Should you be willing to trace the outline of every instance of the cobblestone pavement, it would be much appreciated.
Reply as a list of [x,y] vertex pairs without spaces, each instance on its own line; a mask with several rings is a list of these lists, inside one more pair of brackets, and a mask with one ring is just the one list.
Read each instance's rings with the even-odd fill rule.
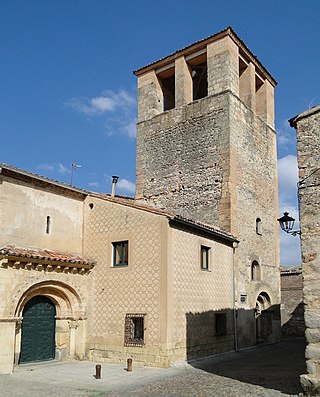
[[54,362],[19,366],[12,375],[0,375],[0,397],[57,397],[158,397],[162,396],[173,397],[243,397],[247,396],[260,397],[296,396],[301,392],[299,382],[299,375],[305,373],[304,358],[304,341],[300,339],[293,339],[271,346],[265,346],[236,353],[232,353],[182,366],[165,369],[142,367],[134,365],[132,372],[127,372],[122,365],[108,364],[102,364],[102,379],[98,380],[93,377],[95,363],[89,362]]

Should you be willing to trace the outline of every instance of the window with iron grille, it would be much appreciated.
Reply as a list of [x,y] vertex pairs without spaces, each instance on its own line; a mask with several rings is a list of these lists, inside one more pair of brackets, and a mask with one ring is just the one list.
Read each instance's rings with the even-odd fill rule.
[[114,267],[119,266],[128,266],[128,241],[119,241],[121,242],[116,242],[112,243],[113,245],[113,265]]
[[143,346],[144,344],[144,330],[145,314],[127,314],[125,320],[125,346]]

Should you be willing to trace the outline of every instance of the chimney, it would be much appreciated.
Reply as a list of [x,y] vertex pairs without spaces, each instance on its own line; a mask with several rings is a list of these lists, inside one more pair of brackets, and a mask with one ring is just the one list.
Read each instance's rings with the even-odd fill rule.
[[118,181],[119,177],[117,176],[112,176],[112,189],[111,196],[114,197],[116,192],[116,185]]

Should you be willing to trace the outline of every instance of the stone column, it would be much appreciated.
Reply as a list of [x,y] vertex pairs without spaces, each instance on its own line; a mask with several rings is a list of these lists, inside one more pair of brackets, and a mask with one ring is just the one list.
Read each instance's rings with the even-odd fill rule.
[[192,102],[192,77],[187,63],[184,56],[175,59],[175,107],[179,107]]
[[239,51],[238,47],[231,38],[228,36],[208,44],[207,49],[208,84],[208,95],[216,94],[226,90],[230,90],[237,96],[239,96]]
[[255,66],[250,62],[245,70],[240,77],[239,84],[239,92],[240,98],[245,104],[247,106],[254,112],[255,112],[256,105],[255,96]]
[[149,119],[162,112],[163,106],[163,96],[161,87],[158,79],[154,70],[153,70],[138,77],[138,122],[140,122]]
[[265,80],[263,85],[259,89],[256,93],[256,111],[257,115],[265,121],[270,127],[274,128],[274,88],[268,80]]
[[76,331],[78,327],[79,326],[78,321],[72,320],[68,322],[69,328],[69,355],[67,355],[71,358],[75,358],[76,356]]
[[10,374],[13,370],[14,359],[15,341],[15,337],[16,323],[22,319],[15,318],[0,318],[0,336],[1,334],[0,341],[0,374]]

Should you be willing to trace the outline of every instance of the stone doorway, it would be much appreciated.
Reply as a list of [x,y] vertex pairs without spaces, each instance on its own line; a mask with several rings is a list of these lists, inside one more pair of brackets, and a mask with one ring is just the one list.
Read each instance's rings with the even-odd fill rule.
[[20,363],[25,363],[29,362],[50,360],[55,358],[55,321],[56,311],[54,303],[51,300],[44,296],[38,295],[29,300],[26,304],[23,310],[23,318],[21,332],[21,344]]
[[255,318],[256,316],[256,343],[258,344],[267,342],[268,338],[272,333],[272,329],[273,311],[270,309],[271,305],[271,301],[269,295],[265,292],[261,292],[258,297],[256,303]]

